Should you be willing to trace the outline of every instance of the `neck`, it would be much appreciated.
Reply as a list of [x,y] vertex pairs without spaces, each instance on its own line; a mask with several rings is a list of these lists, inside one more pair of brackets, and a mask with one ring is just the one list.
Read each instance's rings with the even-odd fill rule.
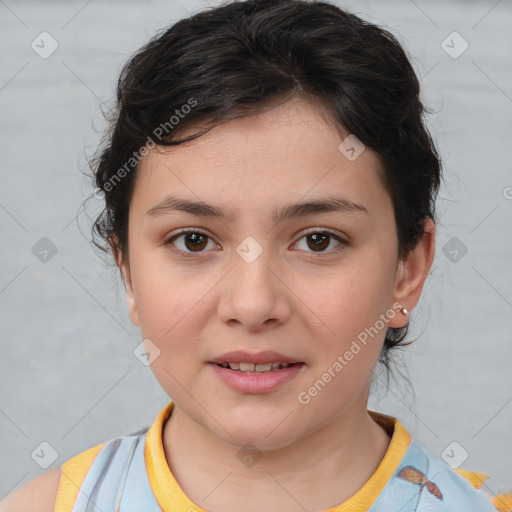
[[387,450],[390,439],[386,431],[370,417],[365,407],[355,405],[338,416],[327,425],[291,444],[276,449],[260,452],[261,458],[253,465],[244,466],[238,458],[240,447],[227,443],[197,423],[174,404],[173,412],[164,426],[163,441],[166,458],[176,479],[187,496],[199,506],[208,510],[221,510],[228,512],[243,509],[247,511],[264,509],[269,512],[287,510],[314,510],[331,508],[347,500],[361,488],[376,470]]

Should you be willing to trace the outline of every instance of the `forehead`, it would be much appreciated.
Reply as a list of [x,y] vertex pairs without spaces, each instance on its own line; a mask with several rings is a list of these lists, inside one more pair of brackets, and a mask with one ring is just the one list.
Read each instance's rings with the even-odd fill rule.
[[[389,200],[383,183],[379,157],[368,147],[354,160],[349,159],[345,151],[340,150],[340,144],[346,135],[335,128],[315,106],[302,100],[292,100],[257,115],[226,121],[194,141],[173,147],[158,147],[143,158],[139,165],[133,198],[133,202],[147,209],[153,208],[169,195],[185,198],[191,201],[225,205],[233,219],[245,208],[288,203],[326,195],[341,195],[354,203],[370,203],[377,207]],[[180,139],[198,132],[198,126],[180,132]]]

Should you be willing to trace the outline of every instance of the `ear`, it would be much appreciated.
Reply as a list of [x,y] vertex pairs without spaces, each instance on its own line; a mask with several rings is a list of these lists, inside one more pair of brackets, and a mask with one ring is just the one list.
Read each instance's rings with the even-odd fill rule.
[[136,302],[134,296],[129,264],[130,263],[123,258],[123,254],[119,245],[117,237],[113,234],[113,238],[109,239],[109,243],[111,247],[117,267],[119,268],[125,288],[128,309],[131,322],[136,326],[140,326],[140,322]]
[[[394,302],[398,302],[410,312],[417,305],[426,279],[430,270],[435,254],[435,224],[431,218],[427,218],[424,223],[424,233],[417,245],[409,254],[406,259],[399,262],[396,273],[396,277],[394,291]],[[397,328],[404,327],[407,323],[407,319],[404,314],[399,314],[389,321],[389,326]]]

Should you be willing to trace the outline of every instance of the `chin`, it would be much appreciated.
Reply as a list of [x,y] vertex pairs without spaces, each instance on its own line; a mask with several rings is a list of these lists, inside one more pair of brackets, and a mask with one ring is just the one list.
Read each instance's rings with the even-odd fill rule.
[[237,456],[240,458],[246,451],[253,456],[252,452],[255,452],[257,456],[264,452],[278,450],[286,447],[293,441],[287,436],[287,432],[283,432],[279,437],[275,436],[271,438],[261,431],[257,432],[252,429],[250,431],[241,429],[234,432],[232,437],[224,435],[223,440],[237,449]]
[[281,448],[292,442],[289,435],[290,425],[284,420],[289,413],[283,414],[276,414],[274,409],[266,414],[262,414],[261,408],[255,406],[253,411],[241,410],[237,413],[227,415],[223,415],[221,423],[225,430],[216,428],[217,434],[226,442],[234,446],[242,447],[249,443],[262,450],[271,450]]

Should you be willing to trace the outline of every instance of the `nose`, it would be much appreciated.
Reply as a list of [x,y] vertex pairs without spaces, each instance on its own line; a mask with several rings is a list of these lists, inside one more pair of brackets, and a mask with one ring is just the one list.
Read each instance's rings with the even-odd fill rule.
[[261,247],[259,255],[254,259],[254,253],[255,247],[249,244],[249,251],[243,252],[248,247],[241,244],[233,258],[233,267],[223,280],[219,305],[219,315],[222,321],[227,324],[241,324],[248,330],[257,331],[285,323],[290,315],[289,290],[283,281],[283,274],[282,265],[271,255],[272,251]]

